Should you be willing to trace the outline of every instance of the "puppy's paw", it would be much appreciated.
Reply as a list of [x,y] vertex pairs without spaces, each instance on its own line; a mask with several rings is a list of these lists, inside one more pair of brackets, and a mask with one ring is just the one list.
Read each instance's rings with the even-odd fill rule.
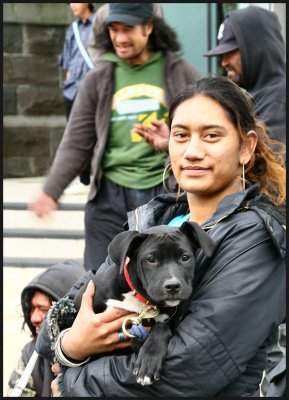
[[162,358],[157,355],[145,355],[141,352],[140,352],[136,362],[133,370],[133,374],[137,376],[137,383],[138,383],[144,386],[153,384],[153,382],[160,379],[160,375],[162,367]]
[[139,377],[137,379],[137,383],[141,384],[143,386],[147,385],[151,385],[153,383],[149,377],[145,376],[143,379]]

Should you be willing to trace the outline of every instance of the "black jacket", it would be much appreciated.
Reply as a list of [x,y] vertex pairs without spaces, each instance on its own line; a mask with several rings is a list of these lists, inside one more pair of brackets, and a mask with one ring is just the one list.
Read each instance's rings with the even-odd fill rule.
[[[145,397],[149,396],[164,397],[194,397],[226,395],[231,396],[249,396],[257,391],[265,364],[265,348],[270,339],[274,337],[277,327],[285,319],[285,230],[282,224],[286,222],[281,213],[271,203],[258,201],[258,188],[256,184],[245,191],[225,197],[211,218],[202,225],[217,245],[214,255],[209,260],[200,250],[197,254],[197,271],[193,296],[187,314],[178,327],[176,333],[169,343],[167,357],[161,379],[150,386],[143,387],[136,383],[136,379],[132,372],[136,354],[105,356],[89,363],[83,367],[69,368],[64,375],[65,396],[74,397],[88,396],[93,397]],[[128,224],[130,229],[137,229],[141,231],[151,226],[168,223],[175,216],[188,212],[188,206],[185,195],[177,203],[174,195],[162,195],[129,214]],[[43,329],[37,343],[38,351],[48,357],[51,353],[46,329]],[[89,270],[70,292],[70,297],[74,298],[80,286],[92,275]],[[106,268],[107,260],[100,268]]]
[[232,11],[228,13],[235,36],[240,50],[242,67],[242,75],[240,85],[244,87],[253,97],[255,101],[255,114],[267,125],[269,133],[272,137],[286,144],[286,75],[285,52],[285,46],[281,31],[281,26],[276,13],[269,11],[258,6],[250,6],[246,8]]

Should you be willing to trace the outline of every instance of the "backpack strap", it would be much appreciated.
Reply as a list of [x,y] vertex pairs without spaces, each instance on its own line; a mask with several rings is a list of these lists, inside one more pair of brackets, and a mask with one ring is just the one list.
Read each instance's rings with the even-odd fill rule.
[[91,60],[85,48],[84,47],[79,34],[78,26],[77,21],[74,21],[72,24],[73,31],[76,39],[77,44],[82,55],[88,67],[91,69],[95,66],[94,65]]

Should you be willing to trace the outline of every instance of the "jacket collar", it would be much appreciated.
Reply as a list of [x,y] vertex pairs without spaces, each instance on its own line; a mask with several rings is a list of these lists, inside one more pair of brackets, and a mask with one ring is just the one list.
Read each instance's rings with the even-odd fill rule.
[[[176,195],[172,194],[165,194],[157,196],[148,203],[140,207],[134,211],[128,213],[128,219],[126,227],[130,229],[142,231],[152,226],[164,224],[168,224],[172,218],[189,212],[189,208],[186,195],[185,194],[179,197],[178,201],[176,201]],[[237,210],[245,200],[253,199],[259,192],[259,184],[254,184],[245,190],[225,197],[219,204],[213,215],[201,225],[205,228],[215,224],[221,218],[231,214]]]

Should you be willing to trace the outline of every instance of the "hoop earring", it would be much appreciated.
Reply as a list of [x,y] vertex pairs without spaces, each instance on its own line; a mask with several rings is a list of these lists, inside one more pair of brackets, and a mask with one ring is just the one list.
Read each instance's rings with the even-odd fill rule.
[[[171,193],[171,192],[167,187],[165,181],[166,178],[165,175],[172,170],[171,162],[169,162],[165,168],[163,172],[162,181],[164,188],[167,193]],[[176,197],[176,202],[178,201],[179,197],[185,193],[185,191],[181,192],[181,188],[179,184],[178,187],[178,189]]]
[[165,168],[163,172],[162,181],[164,188],[167,193],[169,193],[169,191],[165,183],[165,179],[166,179],[165,175],[172,170],[171,162],[169,162]]
[[243,162],[242,167],[242,186],[244,192],[245,189],[245,185],[246,187],[245,182],[246,184],[245,175],[245,165]]
[[178,202],[180,196],[184,194],[186,192],[184,191],[181,192],[181,188],[179,184],[178,186],[178,189],[176,198],[176,202]]

